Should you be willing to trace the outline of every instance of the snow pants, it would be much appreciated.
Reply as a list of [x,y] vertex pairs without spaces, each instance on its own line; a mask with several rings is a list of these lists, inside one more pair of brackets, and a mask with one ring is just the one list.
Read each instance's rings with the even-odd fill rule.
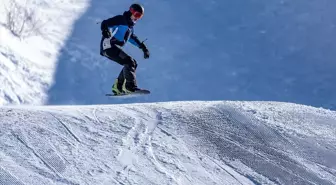
[[126,84],[125,85],[127,89],[131,89],[135,87],[137,87],[136,76],[137,61],[134,59],[126,53],[120,48],[114,45],[112,47],[104,50],[101,50],[101,54],[106,57],[113,61],[117,62],[118,64],[123,65],[123,68],[120,73],[118,77],[118,86],[124,82],[124,80],[126,80]]

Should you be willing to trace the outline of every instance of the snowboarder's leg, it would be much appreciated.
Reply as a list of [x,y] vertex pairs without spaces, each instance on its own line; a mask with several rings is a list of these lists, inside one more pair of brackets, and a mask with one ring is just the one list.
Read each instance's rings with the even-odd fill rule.
[[137,61],[134,59],[118,47],[114,46],[114,47],[107,49],[103,51],[103,55],[112,60],[124,66],[118,77],[118,78],[115,83],[118,89],[120,90],[120,85],[122,86],[122,90],[126,92],[127,93],[133,92],[140,89],[137,87],[136,76]]
[[118,77],[118,79],[121,83],[122,85],[125,80],[123,69],[122,69],[119,74]]
[[124,52],[122,50],[120,55],[121,55],[124,61],[124,67],[122,72],[123,73],[119,75],[122,76],[125,78],[125,82],[123,85],[123,91],[126,93],[130,93],[135,91],[138,90],[136,78],[136,72],[137,64],[136,60],[131,57],[127,54]]
[[123,73],[123,69],[122,69],[118,77],[115,81],[112,87],[112,92],[116,95],[121,94],[123,90],[122,91],[122,87],[124,83],[125,79]]
[[[124,61],[122,57],[120,55],[121,49],[115,46],[113,47],[102,51],[101,54],[106,57],[113,61],[114,61],[121,65],[124,65]],[[121,94],[122,92],[122,86],[125,80],[123,73],[123,69],[122,69],[118,77],[115,81],[112,87],[112,92],[115,94]]]
[[121,82],[117,79],[115,79],[115,81],[113,85],[112,86],[112,92],[116,95],[123,93],[122,92],[122,83],[119,83]]

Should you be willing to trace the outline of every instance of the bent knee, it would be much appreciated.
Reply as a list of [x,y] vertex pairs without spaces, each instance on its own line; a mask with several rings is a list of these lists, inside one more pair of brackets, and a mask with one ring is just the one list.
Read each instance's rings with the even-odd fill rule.
[[126,59],[127,61],[125,65],[127,65],[131,67],[136,69],[137,68],[137,64],[136,60],[131,57],[127,57]]

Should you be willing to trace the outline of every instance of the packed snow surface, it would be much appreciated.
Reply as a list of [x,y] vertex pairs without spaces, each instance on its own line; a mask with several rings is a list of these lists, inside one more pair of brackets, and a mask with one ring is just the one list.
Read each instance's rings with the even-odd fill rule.
[[336,183],[336,112],[293,104],[266,102],[224,102],[220,101],[204,102],[184,102],[81,106],[1,107],[0,115],[0,185],[7,185],[112,185],[205,185],[216,184],[220,185],[247,184],[316,184],[331,185]]

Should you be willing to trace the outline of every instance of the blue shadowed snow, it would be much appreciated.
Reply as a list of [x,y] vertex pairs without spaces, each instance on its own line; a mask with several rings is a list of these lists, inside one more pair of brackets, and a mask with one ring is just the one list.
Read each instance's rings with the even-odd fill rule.
[[59,57],[54,86],[49,90],[49,104],[99,104],[187,100],[266,100],[291,102],[336,109],[336,65],[335,61],[336,45],[335,39],[336,27],[336,2],[332,0],[295,1],[285,0],[244,0],[226,1],[214,0],[205,2],[200,0],[180,1],[176,0],[166,1],[149,0],[143,1],[145,6],[145,17],[135,25],[135,33],[143,40],[148,37],[147,45],[151,53],[150,60],[144,60],[141,51],[129,43],[125,50],[138,61],[137,79],[140,87],[151,89],[152,95],[127,99],[107,99],[104,94],[109,93],[113,82],[121,70],[121,66],[99,55],[100,27],[96,22],[121,13],[128,8],[132,1],[97,1],[91,1],[91,5],[74,26],[73,32],[66,43]]

